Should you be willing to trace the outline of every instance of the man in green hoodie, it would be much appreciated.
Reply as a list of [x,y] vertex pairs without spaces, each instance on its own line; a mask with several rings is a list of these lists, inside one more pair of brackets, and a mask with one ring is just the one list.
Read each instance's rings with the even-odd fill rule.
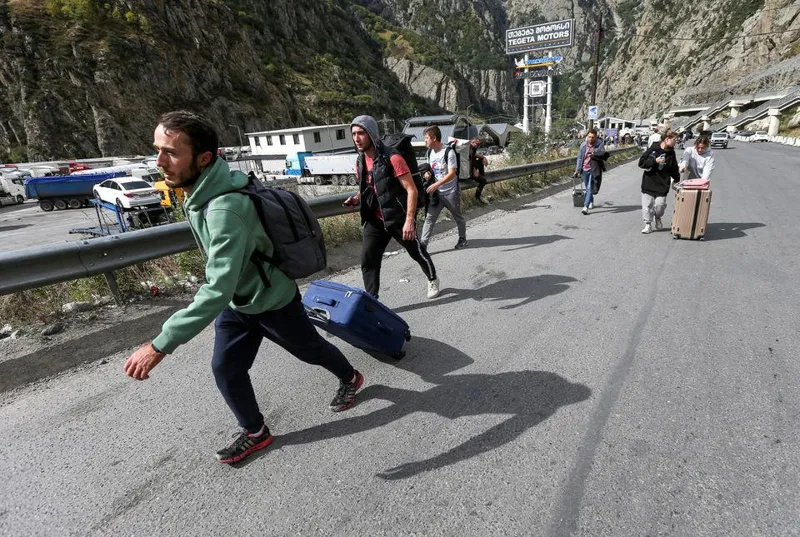
[[206,283],[200,287],[191,304],[168,319],[153,342],[142,347],[129,357],[124,367],[126,374],[138,380],[149,379],[149,372],[178,347],[198,335],[211,321],[216,321],[212,368],[218,388],[242,429],[231,445],[216,452],[216,458],[223,463],[233,463],[270,444],[273,438],[259,409],[248,372],[253,363],[263,337],[273,341],[302,361],[323,367],[340,379],[339,389],[329,407],[334,411],[346,410],[355,404],[355,395],[365,380],[337,348],[322,338],[306,316],[296,283],[276,267],[268,265],[263,267],[270,283],[266,286],[250,256],[255,249],[268,256],[273,254],[273,246],[257,216],[253,203],[247,196],[232,191],[245,187],[248,177],[239,171],[231,171],[225,161],[217,156],[218,136],[207,120],[191,112],[177,111],[162,115],[154,134],[154,145],[158,153],[156,164],[162,169],[168,187],[183,188],[187,195],[183,209],[206,260]]

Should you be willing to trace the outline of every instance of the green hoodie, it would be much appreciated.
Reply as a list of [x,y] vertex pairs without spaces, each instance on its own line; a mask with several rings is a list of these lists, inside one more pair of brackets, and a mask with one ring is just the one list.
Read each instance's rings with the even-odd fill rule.
[[[197,335],[228,306],[245,314],[257,314],[284,307],[293,299],[297,291],[296,283],[277,268],[266,264],[266,273],[271,285],[265,287],[250,256],[255,248],[271,256],[273,247],[260,222],[252,202],[246,195],[235,193],[219,196],[224,193],[244,187],[249,179],[240,171],[231,171],[223,159],[217,158],[214,164],[203,171],[184,204],[185,212],[194,234],[206,256],[205,278],[207,283],[201,286],[190,305],[172,315],[164,324],[161,332],[152,343],[159,350],[168,354]],[[205,207],[206,201],[218,195]]]

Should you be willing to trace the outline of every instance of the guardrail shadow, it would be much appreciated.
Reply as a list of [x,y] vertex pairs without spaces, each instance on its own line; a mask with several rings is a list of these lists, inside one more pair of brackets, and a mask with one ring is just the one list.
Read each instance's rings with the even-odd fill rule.
[[360,404],[373,399],[388,401],[390,405],[365,415],[343,419],[276,436],[274,447],[279,448],[310,443],[352,435],[389,425],[415,413],[429,413],[451,420],[468,417],[493,416],[506,416],[501,422],[476,435],[425,459],[404,463],[381,471],[375,475],[386,480],[402,479],[455,464],[506,445],[553,415],[560,407],[585,401],[591,396],[591,390],[585,385],[571,382],[557,374],[544,371],[525,370],[488,374],[449,374],[472,363],[473,359],[458,349],[440,341],[416,336],[408,343],[406,359],[389,362],[401,369],[417,374],[428,383],[436,385],[422,392],[378,384],[368,386],[360,392],[358,400]]
[[[509,246],[518,246],[515,248],[509,248],[502,250],[507,252],[524,249],[556,242],[560,240],[572,240],[572,238],[564,235],[544,235],[542,236],[514,237],[502,238],[492,238],[486,239],[482,238],[476,239],[468,239],[468,249],[477,248],[483,248]],[[431,256],[442,254],[456,251],[449,247],[448,249],[435,252],[430,252]]]
[[742,223],[715,222],[707,224],[704,240],[709,241],[747,237],[745,230],[762,227],[766,227],[766,224],[758,222]]
[[569,283],[579,281],[573,277],[560,275],[545,274],[543,275],[499,280],[479,288],[474,289],[442,288],[439,297],[436,299],[398,307],[393,310],[398,313],[434,306],[438,307],[447,304],[470,299],[478,301],[498,302],[503,301],[519,300],[519,302],[502,306],[498,309],[505,310],[517,308],[546,297],[566,291],[570,287]]
[[128,320],[121,324],[90,333],[78,338],[54,344],[51,346],[20,357],[0,362],[0,393],[4,392],[51,375],[57,374],[84,363],[101,359],[121,351],[149,341],[166,319],[179,309],[186,306],[185,302],[174,300],[160,302],[165,308],[152,313]]
[[0,232],[9,231],[11,231],[28,227],[29,227],[33,224],[19,224],[21,225],[0,226]]

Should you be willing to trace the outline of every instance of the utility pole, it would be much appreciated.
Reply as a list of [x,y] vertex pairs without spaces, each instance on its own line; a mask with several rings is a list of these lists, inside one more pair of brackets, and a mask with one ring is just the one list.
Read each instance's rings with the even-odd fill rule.
[[[590,105],[592,106],[596,105],[597,80],[598,74],[598,69],[600,45],[602,34],[602,12],[598,18],[598,23],[595,35],[594,53],[594,61],[591,85],[591,100]],[[593,126],[593,120],[589,119],[588,122],[590,130]]]
[[[523,93],[524,97],[523,102],[523,125],[522,129],[525,135],[530,134],[529,111],[529,79],[525,78],[523,80]],[[524,57],[525,64],[526,66],[530,56],[526,53]]]
[[[230,124],[228,124],[228,126],[235,127],[237,131],[240,144],[238,151],[234,154],[241,156],[242,150],[244,146],[242,137],[241,130],[238,125]],[[249,161],[245,160],[245,165],[249,171],[250,168]]]

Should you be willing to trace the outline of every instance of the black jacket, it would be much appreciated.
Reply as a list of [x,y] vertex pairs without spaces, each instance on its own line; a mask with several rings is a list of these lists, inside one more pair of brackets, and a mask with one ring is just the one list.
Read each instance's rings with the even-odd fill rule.
[[402,228],[406,221],[407,199],[407,193],[398,179],[394,177],[393,169],[390,160],[390,155],[396,152],[386,148],[382,142],[378,141],[375,144],[375,158],[373,163],[372,178],[375,184],[377,192],[377,199],[374,190],[367,182],[367,174],[365,168],[364,155],[360,154],[357,159],[357,176],[359,180],[361,199],[360,213],[362,226],[368,219],[375,220],[375,206],[379,204],[384,220],[384,227],[388,230],[394,228]]
[[[656,197],[666,196],[669,192],[671,180],[680,181],[680,176],[677,158],[674,149],[670,148],[663,150],[660,143],[654,143],[641,155],[638,163],[639,167],[645,170],[642,177],[641,192]],[[662,168],[656,162],[656,158],[662,154],[666,155],[666,161]]]

